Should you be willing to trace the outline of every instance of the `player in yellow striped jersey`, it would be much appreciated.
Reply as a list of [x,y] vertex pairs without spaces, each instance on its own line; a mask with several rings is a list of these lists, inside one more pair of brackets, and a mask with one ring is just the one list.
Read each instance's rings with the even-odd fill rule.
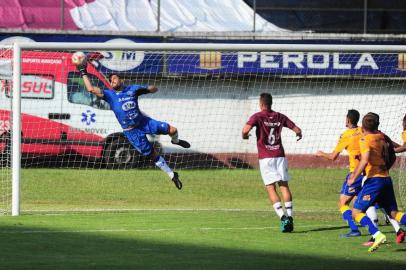
[[384,134],[378,130],[379,122],[379,115],[372,113],[368,113],[362,120],[363,135],[359,142],[360,146],[361,158],[358,165],[348,179],[348,184],[352,185],[363,172],[365,172],[366,179],[358,196],[354,204],[352,214],[354,219],[358,221],[363,226],[367,226],[370,233],[374,237],[375,241],[368,251],[375,251],[380,245],[386,241],[386,236],[382,234],[369,217],[365,215],[366,210],[377,203],[394,219],[406,226],[406,215],[398,210],[391,177],[389,175],[389,169],[384,157],[386,140]]
[[[352,185],[347,185],[347,179],[357,166],[359,162],[360,150],[359,145],[359,141],[362,135],[362,128],[357,126],[360,116],[359,111],[352,109],[348,111],[346,118],[346,124],[347,130],[342,133],[338,142],[333,152],[327,153],[320,151],[316,152],[316,156],[331,160],[333,161],[337,159],[339,155],[344,149],[347,151],[349,160],[349,172],[342,186],[339,198],[338,206],[343,218],[348,224],[351,230],[349,233],[342,235],[342,237],[353,237],[360,236],[361,234],[352,217],[352,212],[349,206],[354,197],[356,197],[361,189],[361,186],[363,177],[361,174]],[[375,212],[375,209],[370,210]]]
[[406,151],[406,113],[403,119],[403,129],[402,136],[401,134],[403,144],[401,145],[397,145],[395,148],[395,152],[397,153],[401,153]]

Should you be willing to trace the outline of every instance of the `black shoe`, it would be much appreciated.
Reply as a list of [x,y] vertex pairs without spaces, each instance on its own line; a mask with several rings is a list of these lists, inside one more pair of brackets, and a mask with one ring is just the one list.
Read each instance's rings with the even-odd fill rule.
[[182,189],[182,182],[180,180],[177,172],[174,172],[174,176],[173,176],[172,180],[177,188],[180,190]]
[[294,228],[293,221],[293,217],[289,216],[287,217],[288,221],[288,222],[286,226],[286,232],[292,232]]
[[186,142],[188,141],[182,140],[178,140],[178,142],[174,143],[176,142],[171,141],[172,144],[178,145],[184,148],[190,148],[190,143]]
[[288,232],[287,229],[287,227],[289,222],[288,218],[284,215],[283,215],[280,220],[280,228],[281,232],[286,233],[284,232]]
[[294,217],[290,216],[288,218],[290,222],[291,226],[291,233],[294,229],[294,227],[293,218]]

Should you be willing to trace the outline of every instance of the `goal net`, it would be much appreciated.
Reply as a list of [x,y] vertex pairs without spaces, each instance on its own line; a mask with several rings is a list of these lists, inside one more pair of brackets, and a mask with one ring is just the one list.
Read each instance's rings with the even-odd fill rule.
[[[282,132],[283,143],[288,159],[292,182],[300,182],[304,185],[330,185],[333,198],[337,195],[348,170],[348,163],[345,150],[337,161],[331,162],[315,157],[316,150],[332,151],[345,127],[345,117],[349,109],[357,109],[363,115],[371,111],[380,114],[380,129],[397,142],[401,144],[402,120],[406,112],[406,55],[400,49],[383,51],[373,46],[296,46],[200,44],[175,45],[145,44],[74,44],[70,47],[34,44],[22,47],[20,83],[21,103],[21,212],[153,209],[169,208],[176,209],[238,209],[242,208],[257,209],[269,208],[262,194],[254,129],[249,140],[242,140],[241,131],[248,118],[259,109],[259,96],[263,91],[273,95],[273,109],[286,115],[303,130],[303,139],[297,143],[294,133],[287,129]],[[102,89],[109,88],[108,75],[113,72],[120,75],[124,84],[157,85],[158,93],[139,96],[139,107],[145,115],[178,128],[180,138],[189,141],[192,148],[184,149],[171,143],[169,135],[153,135],[147,137],[155,149],[180,176],[184,184],[184,191],[177,191],[166,174],[156,168],[154,162],[138,153],[128,142],[107,102],[88,93],[78,72],[70,60],[74,51],[85,51],[89,62],[88,73],[93,85]],[[9,213],[11,197],[10,142],[12,128],[10,114],[13,95],[11,79],[2,75],[2,90],[0,94],[1,174],[1,208],[3,213]],[[406,201],[405,164],[404,155],[400,155],[392,173],[400,204]],[[251,191],[250,201],[246,204],[233,197],[233,189]],[[319,204],[316,197],[294,203],[298,208]],[[3,61],[10,61],[12,55],[5,48],[0,55]],[[226,191],[231,199],[221,203],[211,198],[223,196]],[[169,199],[176,191],[180,194],[178,200]],[[330,208],[335,209],[335,198]],[[294,192],[301,192],[298,186]]]

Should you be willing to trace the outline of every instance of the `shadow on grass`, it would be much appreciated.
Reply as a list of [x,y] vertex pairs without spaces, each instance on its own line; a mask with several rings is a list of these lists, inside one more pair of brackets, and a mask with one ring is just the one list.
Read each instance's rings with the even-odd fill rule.
[[390,261],[381,261],[377,260],[366,262],[365,260],[343,259],[293,254],[285,254],[277,250],[270,252],[259,252],[247,250],[242,247],[238,249],[231,249],[192,244],[174,243],[164,242],[164,235],[162,241],[156,241],[125,237],[121,234],[110,233],[101,237],[100,232],[64,232],[24,227],[23,231],[11,226],[0,226],[0,259],[1,269],[137,269],[271,269],[366,269],[405,269],[406,265]]
[[313,232],[330,231],[339,230],[344,229],[349,227],[347,226],[336,226],[334,227],[330,227],[318,228],[306,230],[295,231],[294,233],[304,233]]

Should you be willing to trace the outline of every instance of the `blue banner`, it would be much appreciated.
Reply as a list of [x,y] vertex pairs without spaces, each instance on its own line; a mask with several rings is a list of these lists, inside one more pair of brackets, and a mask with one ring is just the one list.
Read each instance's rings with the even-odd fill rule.
[[202,52],[198,54],[169,55],[168,60],[168,69],[169,73],[182,74],[198,73],[203,74],[221,74],[232,73],[244,75],[262,73],[284,75],[352,75],[375,76],[402,76],[406,75],[406,54],[382,54],[360,53],[333,53],[271,52],[238,52],[232,53],[210,52]]
[[[157,74],[164,71],[170,74],[229,74],[248,75],[252,74],[287,75],[311,75],[338,76],[342,75],[383,76],[406,76],[406,54],[402,53],[396,54],[373,54],[365,52],[355,53],[319,53],[287,52],[202,52],[169,54],[165,57],[160,53],[137,51],[103,51],[104,58],[100,60],[100,70],[105,73],[116,72],[125,72]],[[162,42],[162,37],[135,37],[131,36],[119,37],[104,35],[79,35],[57,34],[52,35],[42,34],[26,34],[19,36],[13,34],[5,33],[0,35],[0,43],[9,43],[16,39],[25,41],[38,42],[100,42],[111,43],[115,42],[134,43],[157,43]],[[290,40],[249,41],[239,40],[232,41],[210,40],[170,40],[174,42],[197,42],[202,43],[206,42],[231,43],[294,43]],[[330,43],[355,44],[356,41],[341,40],[332,41],[318,40],[307,40],[299,41],[295,40],[295,43],[315,43],[325,44]],[[384,42],[383,41],[374,43],[370,42],[365,44],[378,44],[384,46],[388,44],[396,44],[392,41]]]

